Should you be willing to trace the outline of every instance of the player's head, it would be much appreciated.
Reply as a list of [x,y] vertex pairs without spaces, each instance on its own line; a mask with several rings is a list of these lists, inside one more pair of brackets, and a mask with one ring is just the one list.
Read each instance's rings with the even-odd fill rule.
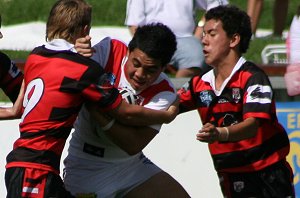
[[159,23],[150,24],[143,26],[138,27],[132,39],[129,44],[129,54],[128,59],[125,66],[125,72],[128,80],[131,85],[135,90],[140,91],[146,88],[152,84],[158,77],[165,67],[170,61],[176,49],[176,39],[174,34],[168,27],[164,25]]
[[206,22],[207,21],[212,20],[221,21],[223,29],[226,33],[228,37],[231,37],[237,34],[240,36],[240,40],[238,49],[241,54],[246,52],[249,46],[249,43],[252,35],[250,19],[246,12],[236,7],[231,5],[226,5],[228,6],[220,6],[210,9],[205,15]]
[[154,23],[138,27],[132,39],[129,44],[129,51],[131,52],[137,48],[142,51],[150,57],[159,61],[160,61],[162,66],[166,66],[170,61],[176,49],[176,45],[177,45],[175,36],[173,32],[166,26],[160,23]]
[[92,9],[90,5],[83,0],[58,0],[54,5],[51,10],[47,21],[46,34],[46,41],[50,41],[57,38],[64,39],[71,43],[75,43],[75,41],[78,37],[82,37],[88,34],[90,29],[91,21],[91,15]]
[[0,39],[3,38],[3,37],[1,30],[1,26],[2,22],[1,13],[0,15]]

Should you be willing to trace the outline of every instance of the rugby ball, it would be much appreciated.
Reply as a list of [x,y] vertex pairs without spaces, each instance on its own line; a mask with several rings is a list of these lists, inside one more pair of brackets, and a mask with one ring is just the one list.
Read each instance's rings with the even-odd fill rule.
[[119,93],[121,94],[123,99],[125,99],[127,103],[132,104],[137,104],[137,98],[138,98],[130,89],[126,88],[121,88],[123,89],[119,89]]

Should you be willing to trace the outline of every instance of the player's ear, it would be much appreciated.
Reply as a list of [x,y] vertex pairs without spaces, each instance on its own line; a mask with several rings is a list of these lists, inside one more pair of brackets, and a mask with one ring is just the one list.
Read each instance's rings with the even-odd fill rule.
[[231,37],[230,46],[233,48],[238,45],[239,45],[240,41],[240,35],[239,34],[235,34]]

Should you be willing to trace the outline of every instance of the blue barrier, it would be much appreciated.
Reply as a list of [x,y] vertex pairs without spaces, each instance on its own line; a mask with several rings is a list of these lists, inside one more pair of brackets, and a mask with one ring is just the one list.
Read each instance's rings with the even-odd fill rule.
[[277,115],[280,123],[283,125],[287,132],[290,140],[290,145],[291,147],[290,152],[287,158],[289,162],[293,169],[294,175],[294,182],[296,193],[296,197],[300,197],[300,102],[278,102],[276,103],[277,111]]

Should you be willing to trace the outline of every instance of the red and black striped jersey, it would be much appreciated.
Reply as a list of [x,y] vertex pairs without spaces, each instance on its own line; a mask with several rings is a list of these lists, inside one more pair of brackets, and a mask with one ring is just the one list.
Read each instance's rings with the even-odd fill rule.
[[25,65],[25,83],[26,89],[23,104],[25,106],[20,125],[21,136],[14,144],[13,150],[7,157],[7,167],[30,167],[59,172],[60,158],[66,140],[69,134],[83,102],[88,101],[96,102],[102,107],[106,109],[112,109],[118,106],[121,101],[121,97],[116,89],[111,85],[103,84],[106,80],[104,71],[100,65],[93,60],[67,50],[65,51],[56,51],[45,48],[45,45],[34,49],[28,58]]
[[1,52],[0,53],[0,87],[13,103],[17,99],[22,82],[23,78],[23,74],[22,73],[17,67],[14,62],[10,60],[8,56]]
[[209,144],[209,148],[214,164],[216,170],[226,172],[248,172],[262,169],[285,158],[289,151],[289,140],[286,132],[277,119],[272,87],[266,74],[258,67],[250,62],[245,62],[231,77],[224,88],[221,93],[217,93],[212,87],[211,83],[203,79],[211,74],[213,77],[212,70],[202,76],[197,76],[191,79],[188,84],[178,91],[181,99],[180,106],[181,112],[197,109],[201,118],[203,124],[209,122],[213,123],[217,127],[222,127],[236,124],[250,117],[258,118],[260,121],[260,125],[255,137],[235,142],[216,142]]

